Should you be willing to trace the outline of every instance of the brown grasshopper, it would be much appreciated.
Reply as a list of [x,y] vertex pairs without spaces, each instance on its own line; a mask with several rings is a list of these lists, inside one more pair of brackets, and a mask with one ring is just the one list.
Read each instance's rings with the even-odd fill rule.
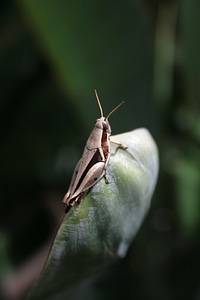
[[110,183],[109,182],[106,175],[106,170],[107,166],[110,156],[110,142],[117,144],[121,149],[127,149],[121,144],[110,140],[111,128],[108,119],[114,111],[116,111],[124,102],[122,102],[117,106],[109,113],[107,117],[103,117],[103,112],[97,92],[95,89],[95,93],[101,116],[96,122],[95,126],[88,139],[81,158],[77,164],[74,171],[68,191],[64,197],[63,202],[67,204],[66,211],[67,213],[75,203],[80,203],[81,201],[92,186],[94,186],[98,180],[99,180],[104,176],[106,183]]

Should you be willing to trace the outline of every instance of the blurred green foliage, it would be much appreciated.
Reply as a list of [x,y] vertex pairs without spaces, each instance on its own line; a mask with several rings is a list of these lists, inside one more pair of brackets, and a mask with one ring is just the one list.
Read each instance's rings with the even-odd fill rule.
[[200,253],[199,237],[200,193],[200,142],[199,77],[200,67],[199,2],[183,0],[131,1],[75,1],[19,0],[17,1],[0,1],[0,117],[1,138],[0,155],[1,159],[0,178],[0,221],[1,229],[0,244],[4,245],[6,239],[6,251],[1,251],[1,261],[6,260],[11,268],[21,264],[49,238],[55,225],[55,207],[60,206],[60,210],[64,209],[61,200],[67,188],[73,168],[80,154],[86,139],[99,113],[92,90],[97,89],[106,115],[121,99],[127,102],[110,120],[114,134],[142,126],[147,127],[152,133],[160,149],[161,167],[160,176],[151,211],[126,259],[115,265],[112,274],[105,274],[101,286],[110,288],[109,299],[131,298],[150,299],[199,299],[200,281],[199,275]]
[[10,273],[12,269],[11,264],[11,262],[8,254],[7,251],[9,245],[9,241],[7,239],[8,237],[4,234],[1,231],[0,236],[0,280],[2,280],[5,276],[6,275]]

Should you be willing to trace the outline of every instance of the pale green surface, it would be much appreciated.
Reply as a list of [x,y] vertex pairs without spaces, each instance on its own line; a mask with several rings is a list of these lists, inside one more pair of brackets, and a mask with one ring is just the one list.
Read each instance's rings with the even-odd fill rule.
[[119,257],[124,257],[148,210],[157,179],[159,162],[157,148],[154,141],[149,133],[146,129],[139,129],[112,137],[113,139],[121,142],[124,146],[128,146],[128,150],[117,149],[113,146],[107,173],[110,184],[105,184],[104,177],[96,184],[88,195],[78,207],[74,207],[65,217],[53,245],[52,251],[45,269],[39,281],[37,286],[30,299],[72,299],[70,293],[79,285],[88,284],[88,279],[90,282],[91,275],[95,278],[94,274],[98,274],[105,264]]

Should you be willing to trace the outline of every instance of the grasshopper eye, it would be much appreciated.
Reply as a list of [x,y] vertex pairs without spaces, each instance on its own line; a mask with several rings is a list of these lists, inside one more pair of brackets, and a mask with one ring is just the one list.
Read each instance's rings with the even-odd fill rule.
[[108,122],[104,121],[102,125],[103,125],[103,131],[108,132],[112,131],[110,129],[110,124],[109,126]]

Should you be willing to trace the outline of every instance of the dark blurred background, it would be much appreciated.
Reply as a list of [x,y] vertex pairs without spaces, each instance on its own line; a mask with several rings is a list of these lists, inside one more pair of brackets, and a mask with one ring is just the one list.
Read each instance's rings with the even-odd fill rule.
[[155,0],[147,1],[126,0],[122,1],[62,0],[53,1],[41,0],[26,0],[10,1],[0,0],[0,7],[0,210],[0,279],[3,284],[2,297],[12,300],[22,299],[40,269],[50,242],[65,208],[61,201],[67,189],[75,163],[79,158],[87,138],[99,113],[94,94],[94,88],[98,91],[105,115],[121,101],[125,99],[125,105],[109,119],[114,134],[140,127],[148,128],[157,142],[160,153],[160,174],[151,209],[131,248],[127,257],[119,263],[118,268],[108,280],[110,284],[110,299],[196,299],[200,299],[200,121],[199,101],[200,88],[200,2],[183,0]]

